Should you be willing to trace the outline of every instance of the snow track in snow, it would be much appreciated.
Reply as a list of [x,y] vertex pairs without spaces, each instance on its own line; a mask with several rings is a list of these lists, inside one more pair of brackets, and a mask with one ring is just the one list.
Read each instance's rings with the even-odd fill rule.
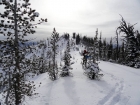
[[114,87],[110,88],[112,89],[107,93],[108,94],[104,96],[103,99],[98,102],[98,105],[114,105],[120,101],[122,93],[124,86],[124,85],[123,81],[119,81],[121,82],[117,82]]
[[[138,92],[140,92],[140,91],[137,91],[137,87],[140,87],[139,85],[136,86],[138,80],[140,80],[140,71],[138,71],[138,69],[131,68],[126,66],[115,64],[109,62],[105,62],[101,61],[101,64],[99,64],[104,73],[107,78],[103,77],[105,78],[103,79],[107,79],[108,78],[109,80],[104,80],[111,85],[113,83],[115,83],[115,85],[109,89],[108,93],[98,102],[98,105],[130,105],[134,104],[135,105],[139,105],[138,103],[140,102],[136,102],[140,99],[139,98],[134,96],[139,94],[135,94]],[[134,100],[134,99],[137,100],[135,103]],[[109,81],[110,79],[112,81]]]

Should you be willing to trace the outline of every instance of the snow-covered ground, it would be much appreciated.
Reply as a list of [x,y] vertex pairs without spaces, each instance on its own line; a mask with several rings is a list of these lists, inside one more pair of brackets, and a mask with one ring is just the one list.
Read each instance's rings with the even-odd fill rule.
[[[102,71],[101,72],[105,75],[99,80],[90,80],[85,74],[84,76],[84,71],[81,64],[82,58],[81,60],[82,56],[78,52],[85,48],[78,46],[76,47],[81,49],[79,51],[73,50],[71,49],[72,62],[76,62],[72,65],[73,71],[72,69],[73,76],[67,77],[61,77],[54,81],[50,80],[47,73],[40,74],[40,75],[33,78],[31,79],[35,81],[36,87],[36,93],[39,93],[38,94],[31,97],[25,97],[24,105],[29,105],[140,105],[140,69],[137,69],[125,66],[112,63],[103,61],[100,61],[99,66]],[[63,56],[64,48],[66,47],[66,43],[67,42],[63,41],[62,42],[58,44],[61,45],[59,49],[59,52],[57,57],[58,65],[59,65],[61,60],[63,59],[59,59]],[[0,101],[2,101],[2,98],[0,98]],[[62,45],[60,44],[63,43]]]
[[[102,72],[105,75],[99,80],[91,80],[88,78],[83,74],[84,70],[82,69],[81,62],[81,58],[82,58],[79,53],[79,51],[73,51],[71,52],[72,58],[73,56],[75,57],[71,60],[75,62],[72,66],[73,68],[72,72],[74,77],[60,77],[58,80],[52,81],[48,78],[48,74],[46,73],[42,74],[37,77],[33,78],[37,86],[37,88],[36,92],[39,93],[39,94],[30,98],[26,97],[25,105],[140,105],[140,69],[136,69],[128,67],[121,65],[115,64],[108,62],[100,61],[99,66],[101,68]],[[41,85],[39,87],[39,85],[41,81]]]
[[102,61],[99,65],[105,75],[102,79],[103,85],[104,83],[103,90],[107,89],[106,92],[106,94],[101,98],[103,99],[99,100],[99,104],[104,105],[140,105],[140,83],[139,85],[140,77],[140,69],[136,69],[121,65],[115,64],[108,62],[104,62]]

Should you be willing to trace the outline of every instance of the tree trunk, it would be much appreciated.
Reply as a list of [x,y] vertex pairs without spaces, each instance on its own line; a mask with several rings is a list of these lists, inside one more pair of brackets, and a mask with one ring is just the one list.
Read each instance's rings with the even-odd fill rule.
[[19,50],[18,46],[19,48],[18,43],[18,36],[17,23],[17,16],[16,12],[17,8],[17,0],[15,0],[14,7],[14,15],[15,29],[15,43],[14,41],[15,49],[15,59],[16,65],[15,70],[16,74],[15,78],[16,80],[14,88],[15,90],[15,104],[18,105],[21,103],[20,99],[21,101],[20,95],[19,88],[19,84],[20,80],[19,82],[19,76],[18,78],[19,74],[18,72],[20,72],[19,69],[20,71],[19,64],[19,51],[17,50]]
[[11,78],[10,74],[11,76],[10,71],[10,66],[9,69],[9,73],[8,71],[9,75],[8,73],[9,77],[9,85],[6,97],[5,101],[6,105],[9,105],[8,100],[10,91],[11,85]]
[[117,47],[116,54],[117,54],[116,61],[118,60],[118,35],[117,33],[117,38],[116,39],[117,43]]
[[53,65],[53,69],[54,77],[54,81],[56,79],[55,70],[55,56],[56,52],[55,41],[54,44],[54,54]]

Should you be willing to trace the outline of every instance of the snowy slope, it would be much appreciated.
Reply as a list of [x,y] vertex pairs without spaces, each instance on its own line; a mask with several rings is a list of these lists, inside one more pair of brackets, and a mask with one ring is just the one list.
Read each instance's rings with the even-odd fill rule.
[[[140,105],[140,83],[139,85],[140,77],[140,69],[136,69],[120,65],[107,62],[101,62],[99,65],[100,67],[103,71],[105,75],[103,79],[104,83],[107,83],[109,87],[106,88],[108,88],[107,93],[109,93],[105,95],[102,100],[100,100],[101,105]],[[114,84],[116,85],[111,85]],[[107,86],[106,84],[105,86]]]
[[[36,91],[37,95],[30,97],[25,97],[24,105],[29,105],[140,105],[140,82],[139,84],[140,78],[140,69],[136,69],[128,67],[121,65],[115,64],[108,62],[100,61],[99,66],[101,68],[102,72],[104,75],[99,81],[97,80],[91,80],[84,75],[84,71],[82,68],[81,61],[82,56],[80,56],[79,51],[73,50],[71,50],[72,62],[76,62],[72,65],[73,71],[72,69],[73,77],[61,77],[55,81],[51,81],[49,78],[47,73],[44,73],[40,75],[33,78],[31,79],[35,81],[36,87]],[[58,65],[59,64],[61,60],[59,59],[63,56],[64,48],[66,47],[62,47],[62,46],[66,46],[66,42],[64,41],[63,40],[63,45],[59,48],[59,52],[57,57],[58,61]],[[81,49],[79,50],[84,49],[80,46],[76,46]],[[2,98],[0,98],[0,101],[2,101]]]
[[[88,78],[83,74],[84,70],[82,69],[81,62],[81,58],[83,58],[79,55],[79,51],[73,51],[72,50],[71,55],[75,57],[71,60],[75,62],[72,66],[73,67],[72,74],[73,72],[73,77],[61,77],[57,80],[56,81],[52,81],[48,78],[48,74],[46,73],[34,78],[35,81],[37,85],[37,91],[35,92],[39,93],[39,94],[30,98],[26,97],[25,105],[30,105],[140,105],[140,83],[139,85],[140,77],[140,69],[136,69],[120,65],[107,62],[100,61],[99,66],[104,74],[104,78],[103,76],[101,80],[91,80]],[[42,83],[40,87],[39,86],[40,81]]]

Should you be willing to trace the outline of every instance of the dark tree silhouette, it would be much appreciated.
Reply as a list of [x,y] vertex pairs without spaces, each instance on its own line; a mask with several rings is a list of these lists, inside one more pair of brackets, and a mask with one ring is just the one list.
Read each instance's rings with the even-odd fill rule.
[[80,42],[80,37],[79,33],[76,37],[76,44],[78,45]]
[[103,48],[102,37],[102,33],[100,33],[99,46],[99,59],[102,59],[102,54]]
[[73,39],[77,38],[76,37],[76,33],[74,31],[73,35]]
[[129,22],[128,25],[122,16],[122,18],[120,24],[121,25],[117,28],[116,33],[117,34],[123,33],[126,34],[122,37],[124,37],[124,39],[126,46],[126,64],[130,66],[134,67],[137,61],[136,60],[137,56],[138,58],[138,52],[137,51],[138,47],[137,49],[138,43],[136,36],[135,38],[135,33],[136,31],[134,29],[134,25],[131,25]]

